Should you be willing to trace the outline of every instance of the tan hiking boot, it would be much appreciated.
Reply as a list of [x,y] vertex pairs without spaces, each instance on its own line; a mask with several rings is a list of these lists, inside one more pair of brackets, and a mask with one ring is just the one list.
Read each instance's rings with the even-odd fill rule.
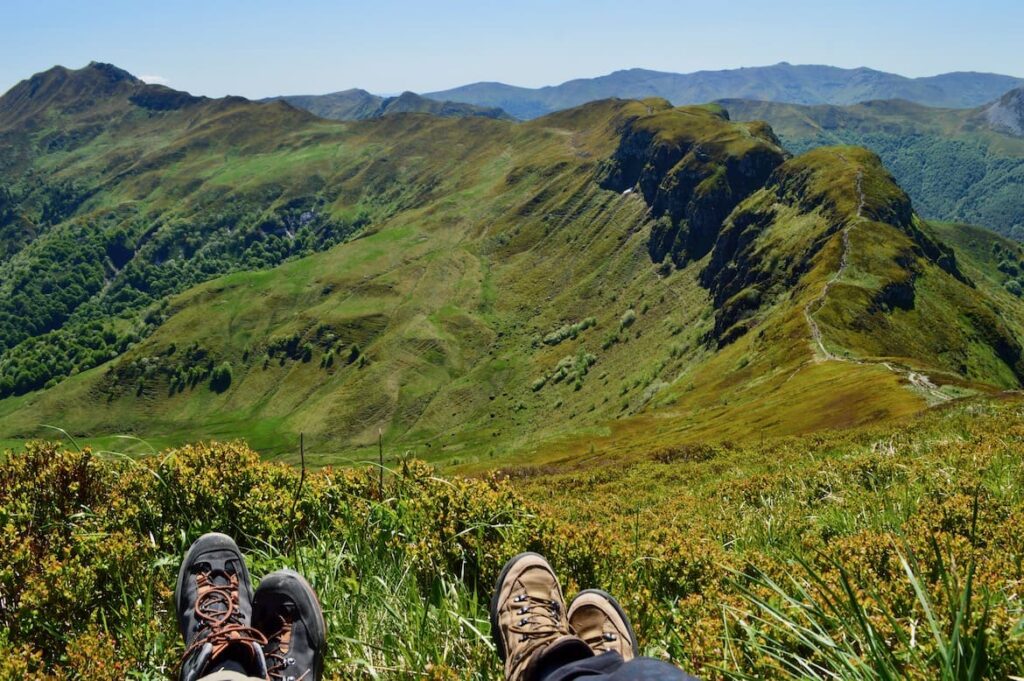
[[638,648],[635,634],[627,616],[619,604],[609,593],[596,589],[581,591],[569,605],[567,616],[570,626],[577,636],[584,640],[596,656],[611,651],[618,652],[626,662],[638,656]]
[[500,659],[504,662],[505,677],[509,681],[530,681],[533,670],[542,656],[555,655],[569,659],[580,659],[591,656],[586,644],[570,632],[563,595],[557,579],[551,567],[543,557],[534,553],[523,553],[513,558],[507,563],[498,577],[490,608],[492,636]]

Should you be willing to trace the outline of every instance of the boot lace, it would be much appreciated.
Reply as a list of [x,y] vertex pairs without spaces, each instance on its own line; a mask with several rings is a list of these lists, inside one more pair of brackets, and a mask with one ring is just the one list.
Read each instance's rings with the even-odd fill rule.
[[596,636],[587,637],[582,640],[593,650],[607,651],[615,649],[607,644],[618,640],[618,636],[614,633],[608,632],[604,632]]
[[278,631],[267,637],[268,642],[264,649],[268,667],[268,673],[271,681],[300,681],[308,677],[311,671],[307,670],[300,676],[288,675],[288,667],[295,665],[295,659],[289,655],[293,623],[287,618],[279,616],[280,625]]
[[268,640],[257,630],[241,623],[241,613],[238,608],[238,576],[217,569],[197,574],[198,597],[194,609],[197,622],[196,631],[208,630],[206,634],[196,636],[183,655],[184,660],[208,643],[214,647],[210,659],[215,659],[229,646],[235,643],[265,645]]
[[540,644],[548,642],[551,638],[567,634],[568,631],[562,622],[561,605],[558,601],[536,597],[524,592],[511,600],[516,606],[514,620],[509,628],[509,632],[520,637],[520,642],[526,645],[516,657],[521,658],[536,649]]

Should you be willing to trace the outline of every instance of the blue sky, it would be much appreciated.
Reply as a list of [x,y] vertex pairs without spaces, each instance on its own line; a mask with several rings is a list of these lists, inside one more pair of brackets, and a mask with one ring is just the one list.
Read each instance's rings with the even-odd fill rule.
[[172,2],[83,0],[0,0],[0,91],[54,63],[77,68],[92,60],[105,61],[197,94],[259,97],[277,94],[320,93],[355,87],[388,94],[407,89],[424,92],[487,79],[534,87],[636,66],[677,72],[770,64],[782,61],[870,67],[916,76],[956,70],[992,71],[1024,77],[1024,50],[1021,46],[1024,6],[1022,0],[887,0],[822,0],[726,1],[564,0],[409,2],[374,0],[359,3],[295,0],[274,2],[213,0]]

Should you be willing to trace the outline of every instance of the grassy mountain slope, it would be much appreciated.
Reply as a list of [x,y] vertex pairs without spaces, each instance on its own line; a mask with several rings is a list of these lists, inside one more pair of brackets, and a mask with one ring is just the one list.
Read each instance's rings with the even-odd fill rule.
[[298,108],[303,109],[323,118],[338,120],[361,120],[399,113],[424,113],[446,117],[479,116],[500,119],[511,118],[508,114],[496,107],[482,107],[464,103],[431,99],[424,97],[412,92],[405,92],[398,96],[384,97],[359,89],[352,89],[323,95],[300,95],[276,97],[265,101],[283,100]]
[[903,99],[931,106],[967,108],[990,102],[1022,82],[1020,78],[982,73],[953,73],[921,78],[910,78],[865,68],[847,69],[825,66],[780,64],[770,66],[679,74],[637,69],[619,71],[600,77],[570,80],[559,85],[532,89],[497,83],[477,83],[425,95],[430,98],[463,102],[482,106],[499,107],[517,117],[527,119],[601,98],[614,97],[629,98],[662,97],[678,105],[700,103],[726,98],[741,98],[807,104],[844,104],[881,99]]
[[[29,437],[49,423],[89,437],[129,431],[163,442],[243,435],[271,454],[291,451],[298,432],[321,444],[313,459],[332,462],[373,447],[381,430],[389,443],[430,459],[485,467],[494,456],[549,462],[637,451],[699,439],[743,438],[861,424],[911,413],[964,392],[991,391],[1018,386],[1021,304],[999,281],[975,279],[911,208],[910,202],[873,155],[855,148],[832,148],[789,160],[767,125],[732,122],[718,106],[674,108],[665,100],[605,100],[522,124],[486,119],[402,115],[355,123],[323,121],[281,103],[260,104],[237,100],[189,101],[178,109],[140,110],[134,99],[148,88],[127,80],[119,92],[70,111],[59,98],[43,110],[70,131],[89,125],[101,112],[111,123],[71,150],[46,147],[49,127],[8,125],[24,176],[83,185],[86,198],[49,223],[29,190],[18,213],[39,232],[3,263],[1,287],[34,270],[42,299],[73,262],[56,259],[46,277],[34,265],[64,237],[106,239],[94,289],[81,285],[43,333],[14,340],[0,360],[17,378],[52,355],[49,333],[78,339],[89,323],[131,326],[115,345],[52,376],[50,388],[0,400],[0,437]],[[231,210],[208,229],[171,229],[168,225],[192,224]],[[330,226],[333,241],[314,238]],[[274,259],[249,257],[257,247]]]
[[[644,221],[646,206],[640,198],[602,190],[594,180],[593,169],[616,145],[615,130],[624,119],[646,113],[648,104],[606,102],[526,127],[480,120],[473,128],[462,122],[393,117],[359,126],[374,146],[386,143],[390,166],[408,168],[403,187],[425,186],[442,198],[399,213],[350,246],[269,271],[211,283],[223,297],[208,304],[215,310],[243,310],[269,327],[247,340],[251,358],[242,360],[245,345],[222,339],[223,330],[249,325],[229,317],[213,323],[210,311],[186,298],[168,307],[167,336],[157,333],[124,360],[170,356],[168,370],[130,371],[113,382],[123,403],[106,411],[100,431],[161,419],[149,407],[148,390],[161,405],[178,404],[180,428],[196,414],[217,410],[238,428],[276,415],[296,417],[298,405],[325,436],[371,441],[377,427],[393,418],[402,431],[418,426],[433,439],[448,429],[480,446],[534,429],[534,418],[518,417],[522,398],[529,396],[534,415],[587,376],[585,361],[573,365],[580,350],[573,338],[560,347],[542,342],[546,335],[598,313],[592,294],[601,287],[606,301],[630,290],[637,296],[660,282],[644,252],[646,236],[633,228]],[[168,384],[182,385],[169,371],[194,369],[181,355],[193,341],[212,357],[235,364],[235,387],[207,404],[191,390],[168,399]],[[95,391],[88,374],[73,379],[58,392],[69,397],[41,397],[71,422],[83,390]],[[541,376],[564,371],[557,366],[569,354],[571,378],[536,394],[528,386]],[[604,333],[618,328],[621,315],[640,304],[624,301],[600,313]],[[330,383],[321,390],[323,411],[310,412],[313,397],[303,387],[289,400],[278,387]],[[707,123],[711,132],[737,127],[709,111],[677,112]],[[370,363],[358,369],[344,361],[353,343],[362,348]],[[279,392],[256,396],[241,377],[252,365],[253,380]],[[313,348],[310,362],[286,342],[295,333]],[[581,407],[566,407],[551,425],[565,427]],[[231,406],[218,400],[248,394],[233,419]],[[460,166],[464,172],[433,180],[419,178]],[[599,328],[583,332],[595,352],[600,344]],[[253,297],[250,285],[273,293],[273,303]],[[18,429],[27,421],[10,414],[4,421]],[[320,368],[324,355],[334,352],[335,366]],[[268,348],[283,346],[263,370]],[[282,309],[283,324],[267,313],[272,307]],[[513,395],[501,385],[514,379],[519,389]],[[194,295],[205,303],[210,294],[201,287]],[[701,298],[690,276],[688,295]],[[447,159],[426,151],[448,149]],[[166,355],[172,337],[178,355]],[[440,387],[447,393],[430,408]],[[559,301],[538,308],[548,295]],[[620,362],[628,362],[628,352],[619,350]],[[466,154],[453,165],[452,152]],[[596,399],[600,386],[587,390]],[[457,138],[444,140],[445,129]]]
[[0,394],[20,394],[100,363],[150,331],[162,319],[159,304],[167,296],[227,272],[268,267],[327,248],[354,235],[377,216],[392,213],[429,192],[442,181],[440,168],[418,177],[419,184],[402,179],[412,169],[389,166],[383,153],[369,166],[363,162],[375,154],[369,142],[351,142],[361,152],[343,153],[352,131],[282,103],[256,104],[240,99],[204,100],[143,84],[113,67],[92,65],[75,73],[58,68],[18,85],[0,101],[7,123],[0,131],[9,165],[5,170],[4,257],[0,264],[0,347],[7,351],[0,365]]
[[1024,180],[1024,138],[1011,133],[1013,92],[988,106],[967,110],[935,109],[903,101],[878,101],[850,106],[807,106],[739,100],[726,100],[721,102],[738,120],[764,120],[769,122],[789,149],[800,152],[822,145],[853,144],[865,146],[878,153],[913,199],[915,206],[924,216],[941,220],[982,224],[1019,240],[1024,238],[1024,204],[1021,200],[1020,187]]

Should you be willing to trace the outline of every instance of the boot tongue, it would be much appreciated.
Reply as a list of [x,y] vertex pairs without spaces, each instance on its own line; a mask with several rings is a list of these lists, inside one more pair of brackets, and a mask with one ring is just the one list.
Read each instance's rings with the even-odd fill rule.
[[568,635],[559,638],[554,641],[544,650],[543,655],[570,660],[583,659],[594,656],[593,652],[585,642],[576,636]]
[[537,677],[542,679],[551,671],[559,668],[569,663],[593,657],[594,653],[586,643],[578,637],[570,635],[565,635],[558,638],[546,646],[529,661],[523,678]]
[[212,586],[221,587],[230,586],[235,573],[222,569],[212,569],[205,573],[206,575],[206,581]]
[[246,674],[266,679],[268,672],[265,657],[262,649],[258,644],[245,642],[237,642],[230,645],[215,657],[209,659],[206,665],[207,669],[215,668],[217,664],[225,660],[231,660],[237,662],[244,667]]

